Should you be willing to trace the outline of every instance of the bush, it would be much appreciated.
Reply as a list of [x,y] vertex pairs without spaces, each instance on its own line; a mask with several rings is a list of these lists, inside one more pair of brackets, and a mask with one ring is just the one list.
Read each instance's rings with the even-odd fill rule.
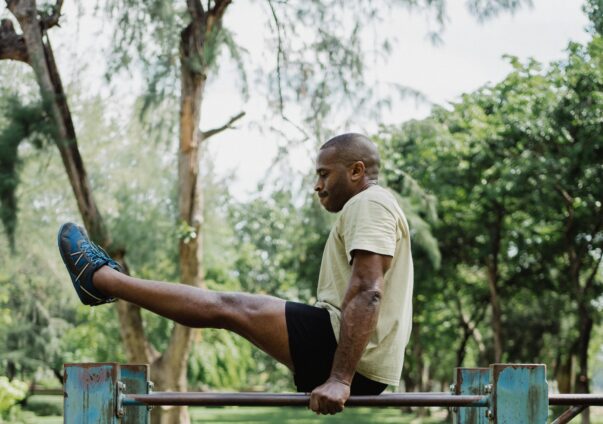
[[10,410],[17,402],[26,396],[28,385],[24,382],[16,380],[11,381],[5,376],[0,376],[0,422],[3,417],[7,417]]
[[62,416],[63,412],[63,397],[59,396],[47,396],[37,395],[31,397],[27,400],[27,404],[23,408],[34,413],[38,416]]

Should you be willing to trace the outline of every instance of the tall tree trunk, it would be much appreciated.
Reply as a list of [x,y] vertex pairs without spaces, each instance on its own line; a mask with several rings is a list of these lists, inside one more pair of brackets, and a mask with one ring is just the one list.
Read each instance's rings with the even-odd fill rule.
[[[55,140],[85,227],[93,240],[103,246],[123,263],[123,250],[112,245],[110,236],[93,195],[87,174],[79,149],[73,123],[58,69],[55,62],[53,53],[48,37],[44,43],[44,22],[39,19],[35,0],[12,0],[7,2],[9,9],[17,19],[21,27],[26,53],[27,61],[31,66],[36,77],[44,104],[53,121],[55,129]],[[154,353],[145,338],[140,312],[137,306],[124,302],[119,302],[118,308],[122,338],[129,360],[133,362],[149,362]],[[60,7],[55,11],[57,24]]]
[[462,334],[456,353],[456,367],[462,367],[466,355],[466,351],[469,340],[473,337],[478,347],[478,351],[481,353],[485,350],[480,332],[477,327],[483,318],[485,311],[485,307],[474,308],[473,315],[469,316],[464,312],[462,303],[459,297],[455,297],[455,305],[458,311],[459,317],[459,324]]
[[[178,161],[179,215],[181,229],[179,247],[180,283],[200,287],[203,280],[203,273],[201,264],[202,252],[201,228],[202,224],[202,195],[199,182],[199,172],[201,135],[199,129],[200,116],[206,77],[206,69],[203,59],[207,29],[207,14],[203,10],[201,4],[193,1],[188,3],[192,21],[181,33],[180,42],[180,72],[181,84]],[[193,329],[176,324],[166,353],[155,365],[154,379],[162,390],[170,390],[187,391],[186,373],[189,348],[193,335]],[[189,423],[187,407],[166,409],[156,413],[152,420],[154,424],[168,424]]]
[[[584,257],[590,254],[587,249],[581,249],[576,243],[578,231],[575,220],[574,197],[564,187],[556,186],[557,190],[561,196],[566,210],[565,227],[565,247],[568,263],[568,277],[571,287],[571,291],[577,304],[577,317],[579,329],[578,336],[574,343],[572,351],[577,357],[577,371],[574,375],[574,390],[578,393],[590,393],[590,386],[588,368],[588,351],[594,322],[590,308],[590,291],[600,266],[603,255],[596,261],[590,274],[582,284],[582,274],[584,270]],[[588,407],[581,415],[582,424],[590,424],[590,411]],[[603,215],[601,215],[599,222],[595,224],[593,236],[597,234],[603,221]]]
[[[202,254],[202,225],[203,209],[202,194],[199,181],[199,170],[202,136],[199,129],[203,96],[207,74],[207,65],[204,58],[205,43],[210,33],[220,28],[222,18],[231,0],[215,0],[213,8],[206,11],[199,0],[187,0],[187,6],[192,22],[180,33],[180,74],[181,82],[179,146],[178,153],[179,199],[180,237],[179,247],[180,283],[201,287],[203,283]],[[162,390],[171,389],[186,391],[187,387],[186,373],[189,349],[193,336],[193,329],[175,324],[167,351],[155,364],[154,378]],[[183,407],[154,413],[153,424],[182,424],[190,422],[187,409]],[[208,132],[208,136],[227,128],[225,127]],[[238,115],[229,122],[233,122],[243,115]]]
[[82,219],[92,238],[108,246],[111,241],[91,191],[87,174],[77,144],[76,137],[69,109],[49,41],[44,42],[35,0],[13,0],[8,2],[9,8],[17,19],[21,27],[26,46],[30,64],[37,80],[45,106],[53,120],[55,125],[55,139],[75,197]]
[[502,357],[504,349],[503,343],[502,316],[500,301],[498,293],[499,267],[499,258],[504,211],[501,205],[493,205],[496,209],[496,215],[494,224],[492,228],[491,245],[491,251],[487,263],[487,276],[490,295],[490,301],[492,312],[492,327],[494,346],[494,362],[498,363],[502,361]]
[[[34,71],[45,106],[55,125],[56,131],[56,145],[59,150],[84,224],[91,238],[104,247],[127,269],[124,259],[125,250],[111,245],[111,239],[91,191],[88,177],[79,150],[73,124],[60,77],[49,41],[44,42],[45,30],[58,24],[62,0],[57,0],[52,16],[41,19],[38,13],[35,0],[7,0],[8,7],[20,24],[23,35],[16,34],[10,21],[2,20],[0,27],[0,59],[19,60],[30,64]],[[199,187],[199,168],[201,135],[199,129],[200,114],[206,77],[206,64],[202,61],[206,38],[210,31],[219,29],[223,15],[231,0],[216,0],[212,9],[205,11],[199,0],[188,0],[187,4],[191,17],[191,24],[181,32],[181,97],[179,159],[179,205],[181,225],[185,229],[179,245],[181,283],[197,286],[202,285],[202,243],[201,238],[202,212],[201,191]],[[187,387],[186,371],[193,330],[179,325],[175,325],[166,351],[160,356],[146,340],[140,310],[137,306],[121,301],[117,304],[121,334],[129,361],[141,363],[152,363],[152,376],[159,389],[185,391]],[[153,422],[164,424],[185,424],[190,421],[186,408],[174,408],[164,411],[157,407],[152,416]],[[227,126],[208,132],[209,136],[226,128]],[[230,121],[238,119],[241,114]]]
[[[590,341],[592,333],[593,324],[593,320],[588,312],[587,308],[582,304],[579,309],[579,323],[578,352],[578,372],[576,375],[575,388],[577,393],[590,393],[590,385],[588,367],[588,353]],[[582,414],[582,424],[590,424],[590,415],[588,407]]]
[[573,352],[571,349],[570,352],[564,355],[560,354],[558,355],[557,364],[555,372],[555,378],[557,382],[559,393],[569,393],[573,392],[573,384],[575,380],[574,375],[574,365],[573,367],[574,357]]
[[492,314],[491,321],[493,335],[494,349],[494,363],[501,363],[503,351],[502,332],[502,323],[500,302],[497,291],[497,274],[495,270],[489,267],[488,272],[488,283],[490,294],[490,301]]

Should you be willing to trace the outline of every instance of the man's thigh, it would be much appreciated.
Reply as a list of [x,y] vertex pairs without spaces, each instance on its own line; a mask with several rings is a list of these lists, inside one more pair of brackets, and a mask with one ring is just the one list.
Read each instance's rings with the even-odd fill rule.
[[[323,383],[329,378],[331,372],[333,360],[337,346],[337,342],[332,326],[329,312],[325,309],[294,302],[286,302],[286,321],[289,340],[290,353],[294,366],[294,379],[298,392],[310,392]],[[377,395],[384,391],[387,385],[369,379],[358,373],[355,373],[351,385],[351,395]]]
[[310,392],[316,387],[324,383],[330,375],[333,359],[337,345],[336,339],[331,326],[329,312],[325,309],[295,302],[286,302],[286,319],[291,357],[294,365],[294,379],[298,392]]
[[289,302],[269,296],[240,293],[217,293],[220,299],[221,310],[212,326],[224,328],[236,332],[285,365],[294,373],[294,379],[298,391],[308,392],[326,381],[330,373],[333,358],[337,345],[330,322],[329,313],[324,309],[295,302]]
[[213,327],[224,328],[235,332],[248,340],[266,353],[293,370],[293,363],[290,353],[285,311],[286,301],[272,296],[239,293],[217,292],[223,310]]

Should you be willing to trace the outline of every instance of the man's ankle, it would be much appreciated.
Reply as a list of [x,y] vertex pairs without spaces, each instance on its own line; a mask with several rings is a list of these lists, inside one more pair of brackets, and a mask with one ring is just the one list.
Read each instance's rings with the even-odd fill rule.
[[95,272],[92,277],[92,282],[95,288],[99,290],[106,295],[111,296],[112,277],[112,273],[117,271],[113,270],[110,266],[104,265]]

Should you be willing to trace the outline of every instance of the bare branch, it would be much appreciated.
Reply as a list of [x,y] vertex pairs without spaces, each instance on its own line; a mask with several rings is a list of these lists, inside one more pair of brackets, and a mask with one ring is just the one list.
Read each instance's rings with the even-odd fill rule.
[[42,31],[47,30],[55,26],[59,26],[59,21],[61,13],[62,6],[63,4],[63,0],[57,0],[53,10],[52,14],[46,17],[42,18],[40,23]]
[[281,73],[281,58],[283,57],[282,40],[281,29],[281,25],[271,0],[268,0],[268,2],[272,15],[277,31],[277,41],[278,39],[277,48],[277,83],[279,98],[279,108],[281,115],[284,115],[284,106],[282,90]]
[[204,19],[205,13],[203,6],[199,0],[187,0],[187,8],[193,19],[193,21],[201,21]]
[[16,33],[12,21],[8,19],[4,19],[0,21],[0,60],[5,59],[14,60],[28,63],[29,59],[24,37]]
[[589,276],[586,282],[584,290],[585,292],[589,290],[592,286],[597,275],[603,259],[603,249],[600,254],[598,259],[593,267]]
[[275,10],[272,0],[267,0],[277,31],[277,84],[279,99],[279,112],[282,119],[297,129],[304,136],[306,140],[310,138],[309,134],[302,128],[286,116],[284,112],[284,102],[282,88],[282,61],[284,57],[283,41],[282,36],[282,26]]
[[211,31],[215,25],[221,25],[221,21],[226,10],[232,1],[233,0],[216,0],[213,8],[209,11],[207,19],[206,31]]
[[14,9],[15,11],[17,6],[18,6],[19,0],[7,0],[6,3],[9,10],[14,13]]
[[245,114],[245,112],[240,112],[240,113],[232,117],[227,123],[220,127],[216,128],[203,132],[200,133],[201,137],[201,140],[206,140],[212,136],[217,134],[227,129],[231,128],[232,124],[243,117]]
[[[603,248],[600,248],[601,252],[598,259],[589,276],[586,282],[584,291],[588,291],[591,288],[597,275],[603,259]],[[599,233],[603,224],[603,208],[600,208],[599,213],[598,220],[592,233],[593,239]]]

